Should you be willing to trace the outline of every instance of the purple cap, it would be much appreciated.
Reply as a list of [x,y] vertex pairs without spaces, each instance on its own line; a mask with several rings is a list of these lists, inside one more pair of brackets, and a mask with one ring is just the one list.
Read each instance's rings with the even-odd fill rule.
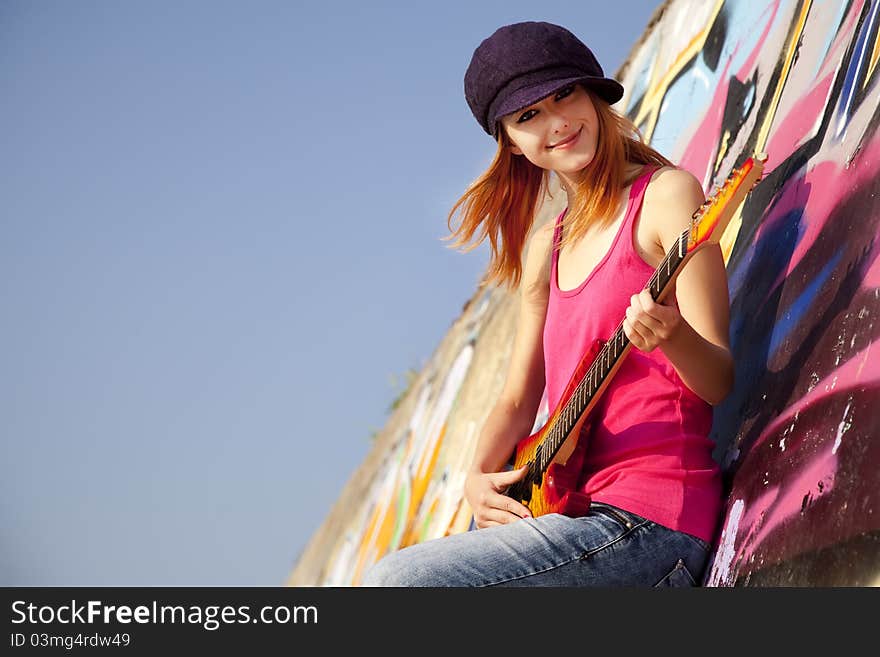
[[614,79],[605,77],[601,66],[589,48],[568,30],[560,26],[544,22],[522,22],[501,27],[479,45],[474,52],[464,78],[465,97],[471,110],[478,122],[490,136],[496,137],[496,123],[502,116],[522,109],[573,83],[583,83],[610,104],[620,100],[624,91],[622,85]]

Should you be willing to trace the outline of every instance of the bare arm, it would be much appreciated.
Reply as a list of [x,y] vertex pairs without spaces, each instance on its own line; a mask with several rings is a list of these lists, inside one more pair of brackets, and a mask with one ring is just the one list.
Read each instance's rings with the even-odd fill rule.
[[497,401],[487,417],[479,436],[472,465],[465,486],[465,495],[472,507],[477,525],[481,527],[509,522],[531,515],[525,506],[501,493],[504,489],[525,474],[525,469],[509,472],[499,472],[513,451],[518,441],[528,436],[537,412],[544,386],[543,330],[549,292],[549,276],[553,226],[551,222],[538,229],[529,244],[520,291],[519,313],[517,329],[504,387]]
[[[654,303],[647,290],[633,296],[624,325],[625,332],[635,347],[647,352],[659,346],[688,387],[709,404],[718,404],[726,397],[733,385],[734,366],[729,344],[729,296],[726,271],[721,251],[716,243],[701,247],[686,263],[675,283],[678,311],[671,305]],[[649,218],[663,248],[667,253],[688,225],[693,211],[705,200],[701,186],[691,173],[680,170],[663,171],[649,187],[651,194],[645,198],[646,209],[650,201]]]

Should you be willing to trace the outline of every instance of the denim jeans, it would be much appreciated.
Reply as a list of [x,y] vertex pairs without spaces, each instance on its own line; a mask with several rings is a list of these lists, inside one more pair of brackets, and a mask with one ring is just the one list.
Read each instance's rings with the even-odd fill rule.
[[520,586],[595,587],[641,587],[694,586],[699,584],[709,556],[709,546],[700,538],[664,527],[632,513],[604,503],[593,502],[587,516],[573,518],[554,513],[430,540],[389,553],[370,568],[364,576],[361,586],[419,587]]

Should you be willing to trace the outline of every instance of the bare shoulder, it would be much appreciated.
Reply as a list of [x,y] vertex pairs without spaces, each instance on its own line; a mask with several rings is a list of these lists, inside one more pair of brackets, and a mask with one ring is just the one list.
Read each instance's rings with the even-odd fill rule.
[[556,218],[547,221],[534,230],[532,241],[540,244],[546,248],[552,241],[555,232],[556,222]]
[[553,239],[555,231],[555,219],[546,222],[534,230],[527,246],[523,274],[523,289],[528,295],[536,297],[541,301],[545,297],[550,276]]
[[555,232],[555,226],[556,222],[554,218],[537,227],[533,232],[527,247],[527,260],[535,261],[542,261],[549,258]]
[[643,219],[649,223],[652,232],[658,237],[661,244],[667,249],[678,236],[689,224],[693,214],[706,199],[700,182],[693,174],[686,170],[672,167],[663,167],[654,173],[646,189],[643,210]]
[[646,201],[650,200],[662,202],[673,202],[681,200],[689,201],[696,199],[701,202],[705,198],[701,183],[693,174],[686,170],[672,167],[662,167],[652,174],[651,180],[646,190]]

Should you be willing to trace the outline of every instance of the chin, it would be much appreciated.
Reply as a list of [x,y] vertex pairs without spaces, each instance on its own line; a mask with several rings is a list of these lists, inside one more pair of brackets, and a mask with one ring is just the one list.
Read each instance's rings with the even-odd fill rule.
[[569,164],[556,170],[559,172],[567,174],[575,174],[585,169],[593,162],[594,154],[590,154],[587,156],[582,156],[575,159]]

